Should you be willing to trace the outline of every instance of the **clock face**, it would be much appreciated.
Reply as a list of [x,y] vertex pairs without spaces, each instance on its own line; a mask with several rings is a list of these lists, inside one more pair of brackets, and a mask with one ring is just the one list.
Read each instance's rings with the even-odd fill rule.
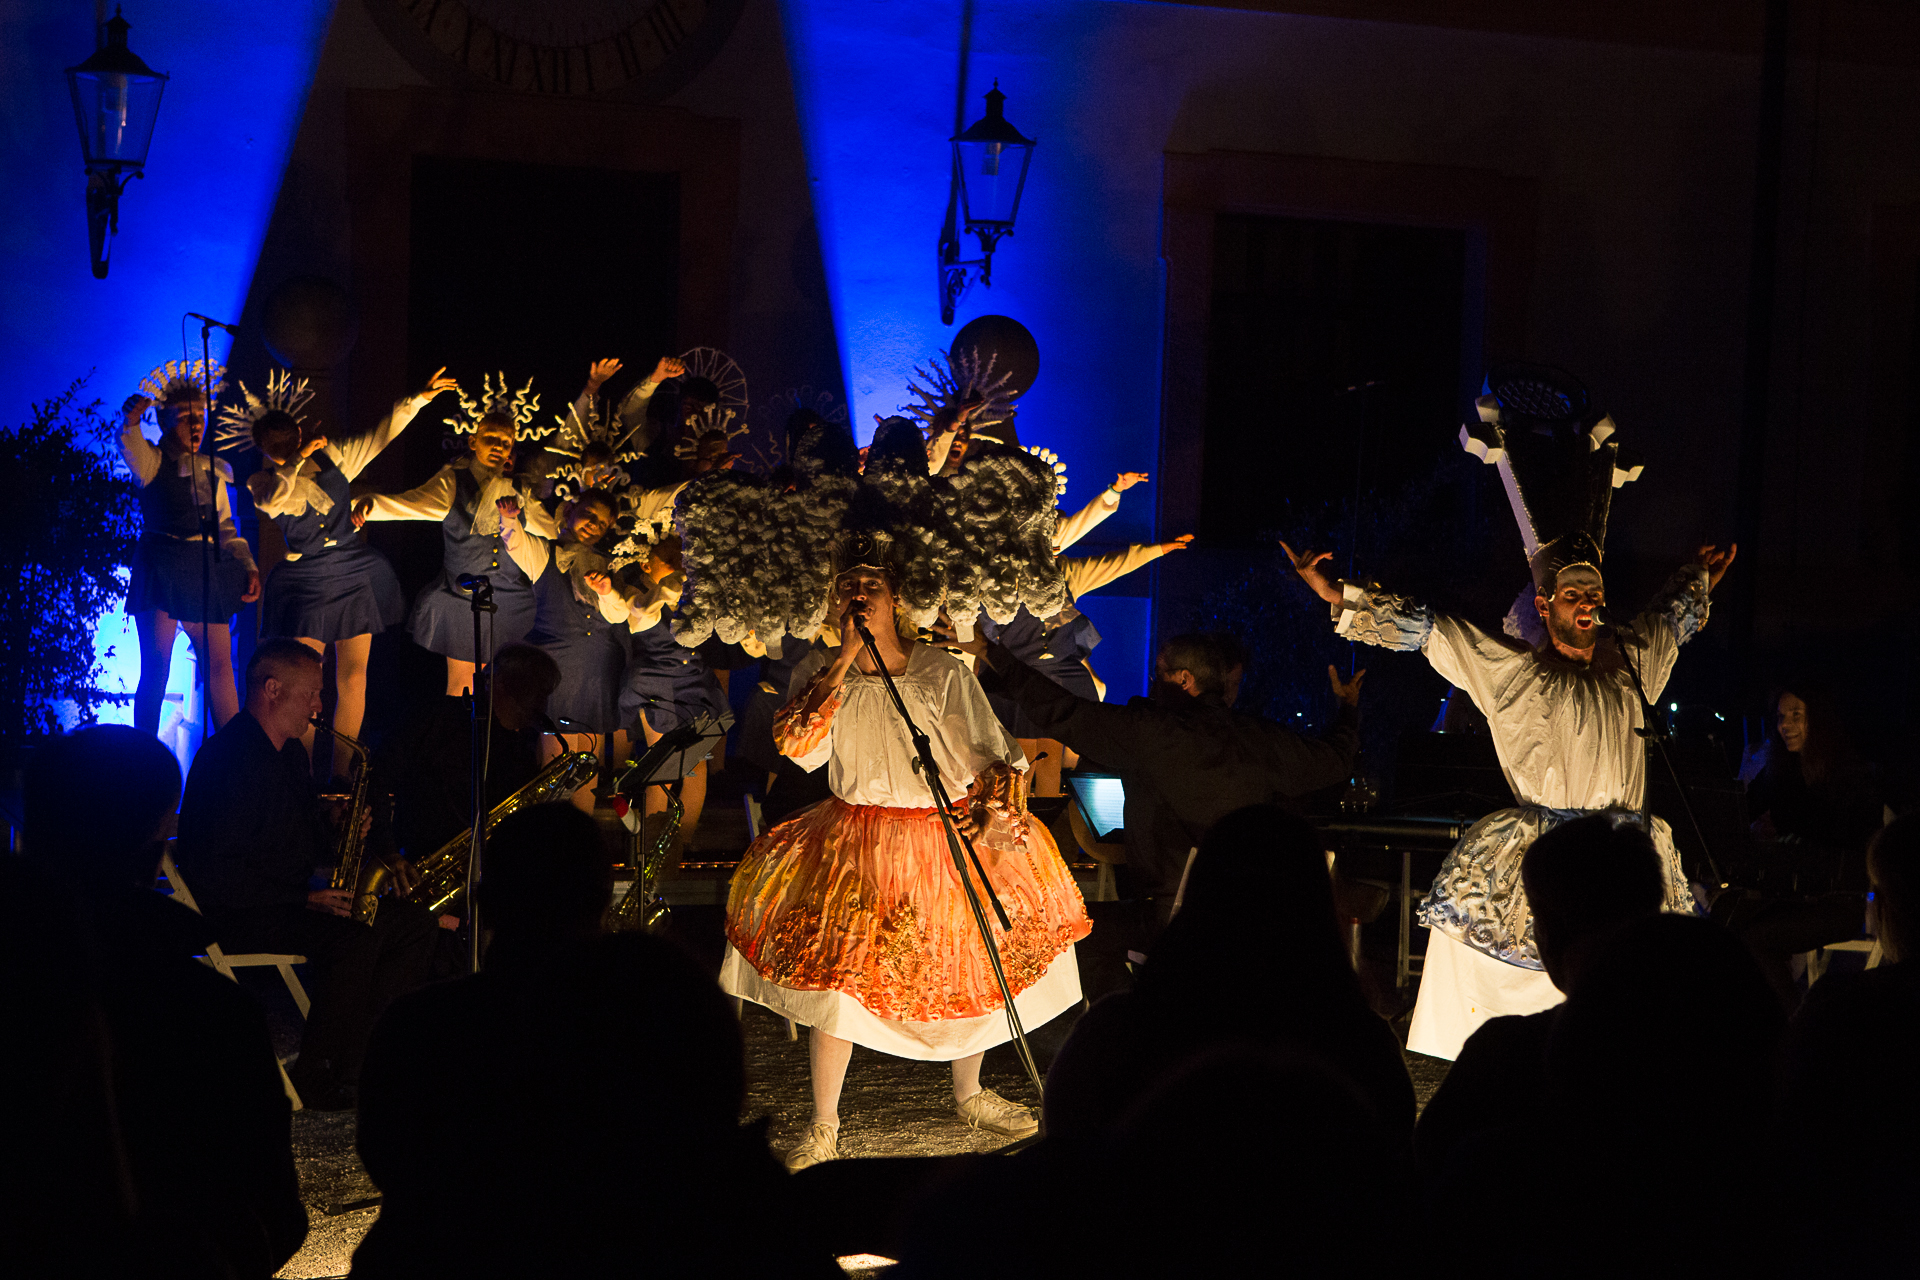
[[652,100],[676,90],[711,59],[730,32],[745,0],[366,0],[369,9],[389,39],[417,70],[437,83],[464,88],[488,88],[544,95]]

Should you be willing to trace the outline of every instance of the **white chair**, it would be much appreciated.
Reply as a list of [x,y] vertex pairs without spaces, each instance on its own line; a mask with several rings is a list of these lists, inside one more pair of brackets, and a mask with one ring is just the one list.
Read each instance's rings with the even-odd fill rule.
[[[201,960],[230,980],[238,983],[236,968],[270,966],[277,968],[303,1019],[310,1015],[310,1000],[293,966],[307,962],[305,956],[292,954],[266,953],[226,954],[217,942],[210,942]],[[161,859],[160,870],[168,885],[168,895],[175,901],[199,914],[200,910],[174,863],[169,850]],[[289,1059],[277,1059],[286,1092],[295,1111],[301,1110],[303,1105],[286,1072],[286,1063]]]

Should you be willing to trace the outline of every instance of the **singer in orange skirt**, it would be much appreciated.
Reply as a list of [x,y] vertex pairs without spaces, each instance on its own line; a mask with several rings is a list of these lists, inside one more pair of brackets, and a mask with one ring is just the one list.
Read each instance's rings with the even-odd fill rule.
[[[916,770],[911,740],[851,619],[892,619],[891,568],[856,564],[835,579],[843,645],[838,651],[812,655],[793,673],[792,698],[775,719],[777,749],[809,769],[827,764],[833,796],[763,835],[745,854],[731,886],[722,988],[812,1028],[809,1046],[815,1109],[806,1138],[786,1157],[789,1168],[802,1168],[837,1155],[838,1100],[853,1042],[902,1057],[951,1061],[957,1110],[968,1123],[991,1132],[1024,1137],[1038,1126],[1030,1111],[978,1086],[983,1051],[1010,1038],[1001,997],[929,789]],[[928,734],[960,828],[967,832],[1013,927],[1004,931],[986,908],[1017,1011],[1026,1027],[1037,1026],[1082,1001],[1072,945],[1091,928],[1079,893],[1046,828],[1025,815],[1023,775],[1028,762],[995,717],[971,672],[952,654],[901,637],[892,625],[874,625],[874,642],[917,725]]]

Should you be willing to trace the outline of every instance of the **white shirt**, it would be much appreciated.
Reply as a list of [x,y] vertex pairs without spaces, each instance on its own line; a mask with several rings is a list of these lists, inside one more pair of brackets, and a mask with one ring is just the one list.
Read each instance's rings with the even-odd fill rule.
[[[1419,648],[1438,673],[1467,692],[1486,717],[1503,772],[1520,803],[1565,810],[1642,806],[1646,784],[1646,744],[1634,731],[1643,723],[1643,707],[1628,671],[1609,641],[1600,641],[1591,665],[1567,660],[1550,648],[1537,651],[1509,637],[1491,635],[1470,623],[1368,587],[1345,583],[1335,632],[1349,638],[1394,649]],[[1638,668],[1648,697],[1657,701],[1672,671],[1679,646],[1704,624],[1707,614],[1707,570],[1697,565],[1685,568],[1617,641]]]
[[[820,747],[795,761],[810,772],[827,763],[832,793],[849,804],[929,809],[936,801],[914,767],[916,757],[907,730],[878,675],[864,675],[856,665],[845,677],[843,700]],[[911,646],[906,672],[893,678],[916,725],[930,736],[932,751],[950,799],[960,800],[981,770],[1002,761],[1024,772],[1028,764],[1017,743],[996,719],[976,679],[957,658],[941,649],[915,644]],[[816,651],[800,662],[790,679],[789,698],[800,696],[834,655]]]

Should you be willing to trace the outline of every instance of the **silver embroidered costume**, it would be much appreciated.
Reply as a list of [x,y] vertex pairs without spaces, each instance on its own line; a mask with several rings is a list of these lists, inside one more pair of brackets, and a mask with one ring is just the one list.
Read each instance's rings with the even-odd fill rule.
[[[1537,650],[1379,589],[1345,583],[1336,629],[1340,636],[1389,649],[1423,652],[1440,675],[1467,692],[1487,718],[1503,772],[1522,806],[1487,815],[1471,828],[1447,858],[1420,910],[1425,924],[1489,956],[1524,968],[1541,969],[1520,877],[1521,856],[1539,834],[1562,822],[1600,810],[1638,810],[1646,792],[1646,752],[1635,730],[1642,723],[1643,709],[1622,659],[1603,641],[1590,665],[1562,659],[1551,647]],[[1707,572],[1697,564],[1682,568],[1618,641],[1639,669],[1649,697],[1657,700],[1669,677],[1680,647],[1704,626],[1708,613]],[[1654,818],[1652,835],[1667,874],[1667,911],[1691,911],[1693,904],[1667,822]]]

